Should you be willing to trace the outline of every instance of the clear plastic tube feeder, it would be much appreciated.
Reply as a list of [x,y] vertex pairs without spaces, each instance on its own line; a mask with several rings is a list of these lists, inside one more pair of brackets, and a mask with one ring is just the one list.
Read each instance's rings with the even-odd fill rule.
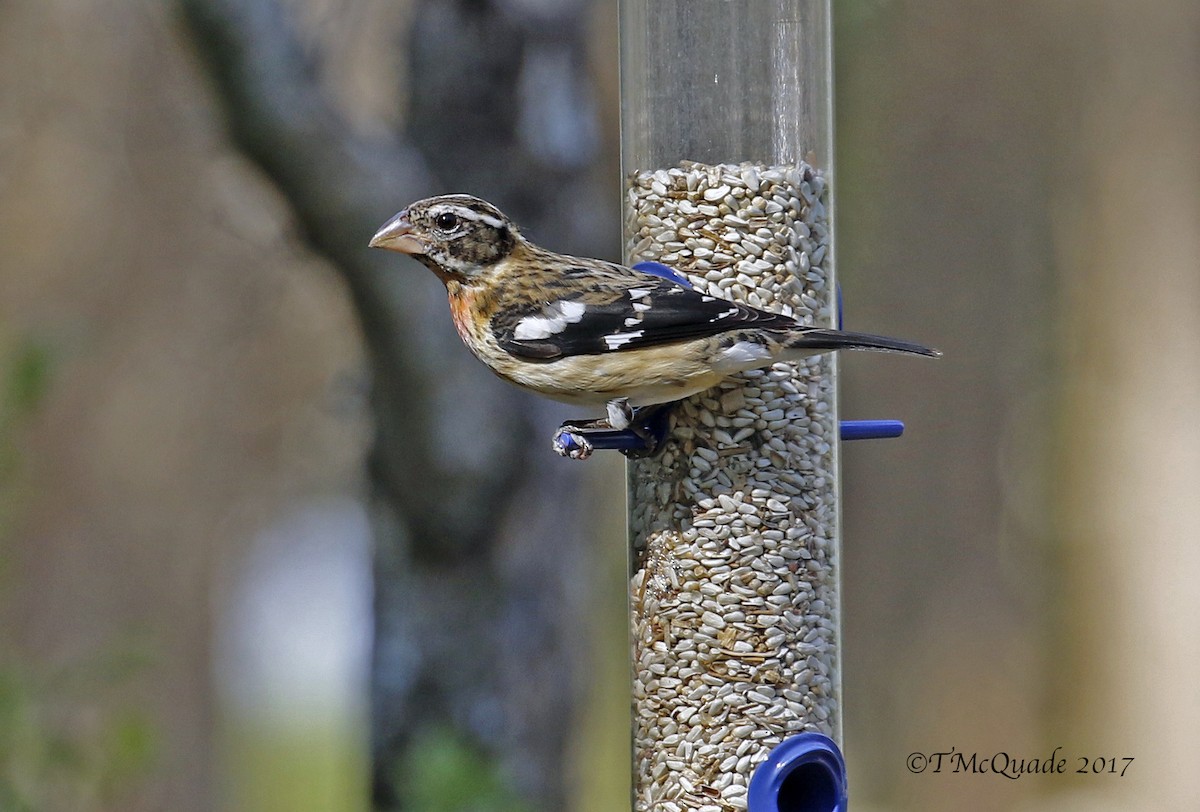
[[[663,452],[629,462],[631,561],[630,600],[634,681],[633,798],[637,812],[787,809],[777,798],[805,796],[796,786],[756,805],[749,788],[756,769],[768,762],[784,782],[795,764],[779,759],[806,748],[780,746],[808,732],[807,740],[841,741],[839,654],[839,500],[836,362],[826,355],[743,374],[675,406]],[[657,261],[683,273],[698,290],[792,315],[804,322],[834,327],[830,10],[828,0],[620,0],[622,138],[627,262]],[[844,777],[834,776],[828,797],[843,798]]]

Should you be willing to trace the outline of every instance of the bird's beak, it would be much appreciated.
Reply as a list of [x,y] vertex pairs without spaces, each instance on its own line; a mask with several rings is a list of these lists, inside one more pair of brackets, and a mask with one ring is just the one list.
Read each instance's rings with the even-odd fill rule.
[[426,253],[426,249],[422,242],[412,235],[412,225],[407,216],[408,212],[404,209],[382,225],[369,242],[369,247],[387,249],[410,255]]

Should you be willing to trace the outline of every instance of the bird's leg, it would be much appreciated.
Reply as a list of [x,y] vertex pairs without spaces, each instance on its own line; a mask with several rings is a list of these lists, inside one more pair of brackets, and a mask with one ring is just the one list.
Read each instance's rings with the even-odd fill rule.
[[626,398],[621,397],[609,401],[606,407],[607,417],[582,421],[566,421],[557,430],[552,441],[553,448],[559,455],[574,459],[587,459],[595,448],[623,448],[631,442],[638,443],[641,437],[635,432],[633,437],[627,437],[635,411]]
[[623,430],[631,427],[635,415],[635,410],[624,396],[610,400],[606,405],[609,425],[614,429]]
[[[600,435],[614,432],[605,418],[577,421],[564,421],[555,433],[552,442],[553,449],[561,456],[573,459],[587,459],[595,448],[593,440],[598,440]],[[602,442],[601,447],[605,447]]]
[[670,413],[676,402],[669,402],[662,404],[655,404],[634,410],[629,425],[629,431],[641,440],[641,446],[621,449],[622,453],[631,458],[652,457],[660,451],[669,429]]
[[[595,449],[617,449],[630,458],[651,457],[660,450],[668,429],[671,403],[655,405],[634,409],[623,398],[609,403],[607,418],[564,422],[553,436],[553,448],[559,455],[573,459],[587,459]],[[613,426],[615,422],[625,427]]]

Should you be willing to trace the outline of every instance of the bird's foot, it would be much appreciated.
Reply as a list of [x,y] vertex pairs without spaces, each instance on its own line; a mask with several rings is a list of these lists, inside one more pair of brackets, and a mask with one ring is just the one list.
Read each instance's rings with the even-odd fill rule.
[[629,406],[627,401],[623,399],[608,404],[609,417],[583,421],[568,421],[563,423],[553,437],[553,448],[559,455],[572,459],[586,459],[596,449],[617,449],[629,458],[641,458],[653,456],[661,449],[667,433],[671,404],[661,404],[635,409]]
[[565,422],[555,433],[552,442],[553,449],[559,455],[566,458],[580,460],[588,458],[595,448],[586,435],[587,430]]

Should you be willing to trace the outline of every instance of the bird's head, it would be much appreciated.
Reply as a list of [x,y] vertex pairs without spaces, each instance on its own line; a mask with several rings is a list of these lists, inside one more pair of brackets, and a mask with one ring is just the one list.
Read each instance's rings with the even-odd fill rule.
[[488,268],[506,258],[521,239],[515,226],[503,213],[486,201],[465,194],[455,194],[428,198],[415,202],[386,222],[371,239],[369,246],[392,250],[410,255],[430,268],[444,281],[451,279],[466,281],[486,273]]

